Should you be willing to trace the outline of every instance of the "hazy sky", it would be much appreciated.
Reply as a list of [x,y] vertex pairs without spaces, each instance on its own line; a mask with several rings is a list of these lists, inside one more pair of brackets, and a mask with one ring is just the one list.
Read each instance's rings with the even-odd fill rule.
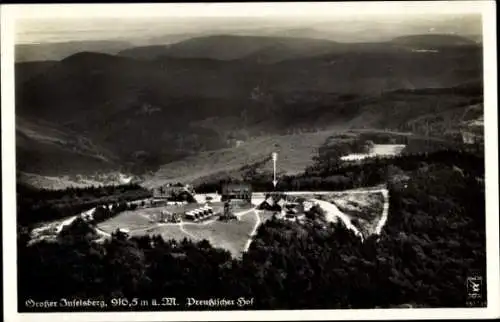
[[50,42],[74,40],[129,38],[171,34],[210,32],[226,32],[248,30],[258,31],[267,28],[311,28],[328,33],[341,33],[373,31],[390,33],[395,28],[410,32],[414,30],[421,32],[425,30],[474,34],[481,34],[480,5],[481,1],[467,2],[449,2],[329,3],[294,3],[272,4],[266,3],[206,4],[161,4],[139,5],[133,4],[111,5],[58,5],[18,6],[15,11],[16,21],[16,43]]

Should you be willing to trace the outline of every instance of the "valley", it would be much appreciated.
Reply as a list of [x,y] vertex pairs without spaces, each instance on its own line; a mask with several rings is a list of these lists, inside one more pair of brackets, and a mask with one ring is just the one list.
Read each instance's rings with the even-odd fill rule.
[[[191,181],[220,171],[233,171],[238,162],[262,161],[262,152],[235,153],[236,144],[252,152],[257,145],[280,144],[294,156],[285,169],[293,173],[304,168],[309,161],[310,150],[320,147],[325,132],[367,128],[409,132],[442,137],[447,140],[456,140],[467,125],[461,121],[477,118],[481,111],[482,89],[481,47],[467,39],[456,36],[441,36],[442,43],[430,36],[399,38],[389,42],[367,43],[345,43],[288,37],[208,36],[198,37],[161,47],[139,47],[117,54],[90,52],[75,53],[60,60],[17,63],[16,107],[18,170],[25,173],[50,176],[83,175],[89,176],[101,172],[120,172],[124,174],[150,178],[153,172],[162,177]],[[439,53],[417,53],[407,50],[408,46],[439,48]],[[205,170],[199,166],[204,160],[215,161],[215,166]],[[233,48],[231,57],[224,57],[222,48]],[[36,157],[43,154],[50,155],[50,162]],[[312,147],[302,153],[302,145]]]
[[[471,17],[455,20],[448,18],[365,23],[359,20],[287,25],[250,27],[238,19],[217,26],[217,19],[175,25],[179,20],[161,22],[159,30],[137,28],[146,21],[135,21],[129,32],[118,35],[114,25],[98,37],[95,29],[84,31],[70,42],[56,36],[54,42],[18,43],[15,51],[16,203],[18,282],[18,311],[38,311],[25,305],[27,299],[75,298],[102,299],[160,298],[166,294],[180,298],[254,298],[254,310],[389,308],[404,305],[412,307],[464,307],[467,295],[463,288],[471,267],[486,275],[485,148],[485,111],[483,87],[483,45]],[[106,310],[148,310],[152,307],[110,307]],[[177,307],[154,307],[158,310],[190,309],[181,305]],[[87,32],[93,34],[92,39],[79,40]]]

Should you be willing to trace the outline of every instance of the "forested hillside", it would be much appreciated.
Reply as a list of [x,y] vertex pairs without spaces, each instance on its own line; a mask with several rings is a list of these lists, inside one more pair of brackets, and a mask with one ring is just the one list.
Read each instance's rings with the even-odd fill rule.
[[[79,52],[58,61],[22,63],[15,64],[18,83],[16,87],[16,114],[19,118],[55,124],[61,132],[78,133],[100,151],[108,151],[113,163],[80,162],[72,174],[93,172],[105,166],[140,174],[203,152],[234,147],[234,140],[250,140],[267,135],[286,135],[290,133],[365,127],[447,135],[458,134],[461,116],[466,109],[476,105],[480,111],[482,100],[482,47],[469,40],[454,38],[436,52],[415,52],[411,46],[434,41],[425,36],[404,40],[404,47],[397,42],[361,43],[338,43],[330,41],[281,37],[219,36],[192,38],[163,48],[153,47],[132,48],[121,56],[94,52]],[[17,133],[19,140],[20,167],[22,171],[39,174],[66,175],[80,159],[71,156],[80,150],[80,145],[70,141],[63,147],[44,144],[43,134],[25,143],[22,131]],[[57,168],[36,159],[42,154],[50,154]]]
[[118,203],[150,197],[151,192],[135,184],[101,187],[75,188],[70,188],[59,190],[36,189],[18,182],[17,187],[17,221],[19,225],[25,226],[29,227],[36,223],[55,220],[75,215],[98,206]]
[[[84,238],[88,235],[83,227],[80,234],[74,233],[63,238],[56,244],[42,242],[31,247],[26,246],[25,234],[18,235],[20,311],[28,310],[23,305],[25,298],[44,300],[68,297],[107,299],[112,297],[142,298],[161,297],[167,294],[178,297],[179,304],[184,305],[185,297],[216,297],[237,298],[241,296],[255,297],[254,309],[358,308],[393,307],[404,304],[416,307],[464,307],[466,302],[465,281],[471,270],[479,271],[485,278],[485,204],[483,159],[466,153],[437,152],[418,156],[396,158],[382,163],[377,161],[362,168],[352,169],[353,173],[368,174],[381,167],[392,174],[392,180],[383,179],[389,187],[390,199],[389,219],[381,235],[369,238],[362,242],[341,224],[325,227],[282,222],[271,220],[261,226],[247,254],[240,260],[232,259],[228,252],[212,248],[207,241],[194,244],[186,240],[180,244],[157,237],[146,237],[127,239],[117,233],[112,240],[99,245]],[[409,178],[402,183],[396,179],[396,173],[404,174]],[[335,175],[334,170],[318,169],[326,174]],[[123,310],[123,308],[109,306],[107,310]],[[314,184],[308,188],[324,188]],[[196,309],[214,309],[207,306]]]

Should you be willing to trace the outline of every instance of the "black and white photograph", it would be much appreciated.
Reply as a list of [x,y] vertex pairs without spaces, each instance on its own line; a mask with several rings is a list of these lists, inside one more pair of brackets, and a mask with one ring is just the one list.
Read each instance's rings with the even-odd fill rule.
[[61,320],[94,321],[252,319],[278,319],[399,318],[418,316],[441,318],[499,318],[498,155],[496,72],[496,10],[494,1],[373,2],[226,3],[2,5],[2,132],[4,295],[7,321]]

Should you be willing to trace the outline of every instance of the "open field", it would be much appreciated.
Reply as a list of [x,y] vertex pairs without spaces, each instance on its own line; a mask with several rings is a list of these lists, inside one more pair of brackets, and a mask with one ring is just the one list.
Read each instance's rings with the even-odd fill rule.
[[[198,208],[203,206],[203,204],[187,204],[185,205],[168,205],[159,207],[139,209],[132,211],[126,211],[106,221],[99,224],[98,227],[104,231],[111,232],[119,228],[129,229],[131,231],[138,230],[142,230],[155,224],[155,216],[159,214],[163,211],[167,211],[173,213],[183,213],[190,210]],[[211,203],[215,213],[222,211],[223,205],[220,203]]]
[[351,154],[341,157],[341,160],[347,161],[356,160],[361,160],[365,158],[375,157],[394,156],[398,155],[402,152],[406,145],[398,144],[375,144],[369,153],[361,154]]
[[[226,222],[218,221],[216,216],[202,222],[196,223],[189,221],[183,221],[180,223],[159,223],[152,221],[153,215],[165,210],[172,212],[182,212],[202,206],[201,204],[190,204],[182,206],[168,206],[144,209],[140,209],[133,211],[126,211],[98,225],[98,228],[109,234],[118,228],[129,229],[131,236],[152,235],[160,235],[165,239],[171,239],[180,240],[187,238],[195,241],[208,240],[216,247],[223,248],[231,252],[234,256],[238,256],[245,250],[251,236],[260,222],[268,219],[267,216],[263,216],[254,211],[253,206],[244,207],[234,206],[233,211],[238,218],[237,220]],[[211,203],[216,213],[223,210],[223,204],[219,202]]]
[[239,221],[231,221],[227,222],[215,221],[206,225],[202,225],[187,223],[183,225],[183,229],[190,234],[195,236],[199,239],[206,239],[210,241],[212,245],[223,248],[231,252],[233,255],[238,256],[245,250],[245,247],[255,227],[259,222],[258,216],[255,211],[251,211],[239,217]]
[[183,240],[185,238],[195,240],[192,236],[184,232],[181,225],[171,224],[158,224],[145,229],[134,230],[130,232],[131,236],[155,235],[161,235],[164,240],[168,240],[173,239],[179,241]]
[[[248,140],[236,147],[211,151],[202,152],[190,157],[164,165],[152,176],[145,181],[144,186],[152,186],[171,181],[190,182],[194,182],[202,178],[220,173],[236,171],[246,164],[251,164],[261,161],[270,156],[272,152],[279,152],[279,167],[280,171],[291,174],[303,171],[305,167],[312,163],[312,156],[316,154],[316,148],[320,147],[328,137],[335,133],[334,131],[318,131],[320,132],[297,134],[264,136]],[[262,166],[272,172],[272,160]]]
[[115,216],[99,224],[98,223],[98,228],[106,232],[111,233],[115,231],[119,228],[123,229],[127,229],[131,231],[139,229],[143,229],[151,226],[152,224],[149,219],[146,215],[142,215],[137,211],[126,211]]

